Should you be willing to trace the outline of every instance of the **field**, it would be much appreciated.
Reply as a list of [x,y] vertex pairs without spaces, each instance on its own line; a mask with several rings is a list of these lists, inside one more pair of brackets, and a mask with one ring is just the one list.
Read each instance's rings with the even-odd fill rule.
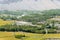
[[5,21],[1,19],[0,20],[0,26],[3,25],[10,24],[14,21]]
[[31,33],[19,32],[15,32],[15,35],[21,35],[25,34],[27,36],[25,38],[19,39],[14,37],[14,33],[12,32],[0,32],[0,40],[44,40],[46,38],[60,38],[60,34],[39,34]]

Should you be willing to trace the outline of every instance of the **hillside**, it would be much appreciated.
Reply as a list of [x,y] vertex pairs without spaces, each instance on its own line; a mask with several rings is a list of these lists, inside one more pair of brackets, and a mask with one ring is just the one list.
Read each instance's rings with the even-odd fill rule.
[[17,11],[19,10],[15,11],[10,11],[6,10],[0,11],[0,18],[6,20],[21,20],[30,22],[34,21],[35,22],[45,21],[50,18],[52,18],[56,16],[60,16],[60,9],[54,9],[50,10],[40,11],[33,10],[35,11],[29,10],[21,10]]

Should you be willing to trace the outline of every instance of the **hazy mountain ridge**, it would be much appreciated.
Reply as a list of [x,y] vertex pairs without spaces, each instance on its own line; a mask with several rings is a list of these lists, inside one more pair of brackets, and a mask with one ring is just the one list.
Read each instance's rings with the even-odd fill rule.
[[[56,9],[60,9],[60,1],[58,0],[2,0],[4,1],[0,1],[0,10],[43,10]],[[1,4],[1,2],[2,2],[2,3]]]

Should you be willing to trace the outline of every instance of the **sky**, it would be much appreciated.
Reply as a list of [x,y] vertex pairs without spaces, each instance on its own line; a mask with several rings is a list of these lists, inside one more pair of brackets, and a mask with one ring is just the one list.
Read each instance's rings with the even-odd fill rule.
[[0,10],[43,10],[56,9],[60,9],[60,0],[0,0]]

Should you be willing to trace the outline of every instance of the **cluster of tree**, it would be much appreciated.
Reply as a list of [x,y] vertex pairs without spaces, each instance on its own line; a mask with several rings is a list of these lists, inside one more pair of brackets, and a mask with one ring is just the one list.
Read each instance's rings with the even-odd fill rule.
[[[56,29],[55,31],[56,27],[52,27],[48,24],[44,25],[42,25],[42,27],[33,26],[23,25],[19,25],[19,26],[15,24],[16,25],[4,25],[0,27],[0,31],[14,31],[12,32],[19,31],[27,32],[36,33],[41,33],[45,34],[47,29],[48,33],[56,33]],[[45,29],[46,29],[46,30],[45,31]]]
[[50,10],[46,10],[41,12],[47,15],[45,16],[51,16],[52,17],[56,16],[60,16],[60,9],[54,9]]

